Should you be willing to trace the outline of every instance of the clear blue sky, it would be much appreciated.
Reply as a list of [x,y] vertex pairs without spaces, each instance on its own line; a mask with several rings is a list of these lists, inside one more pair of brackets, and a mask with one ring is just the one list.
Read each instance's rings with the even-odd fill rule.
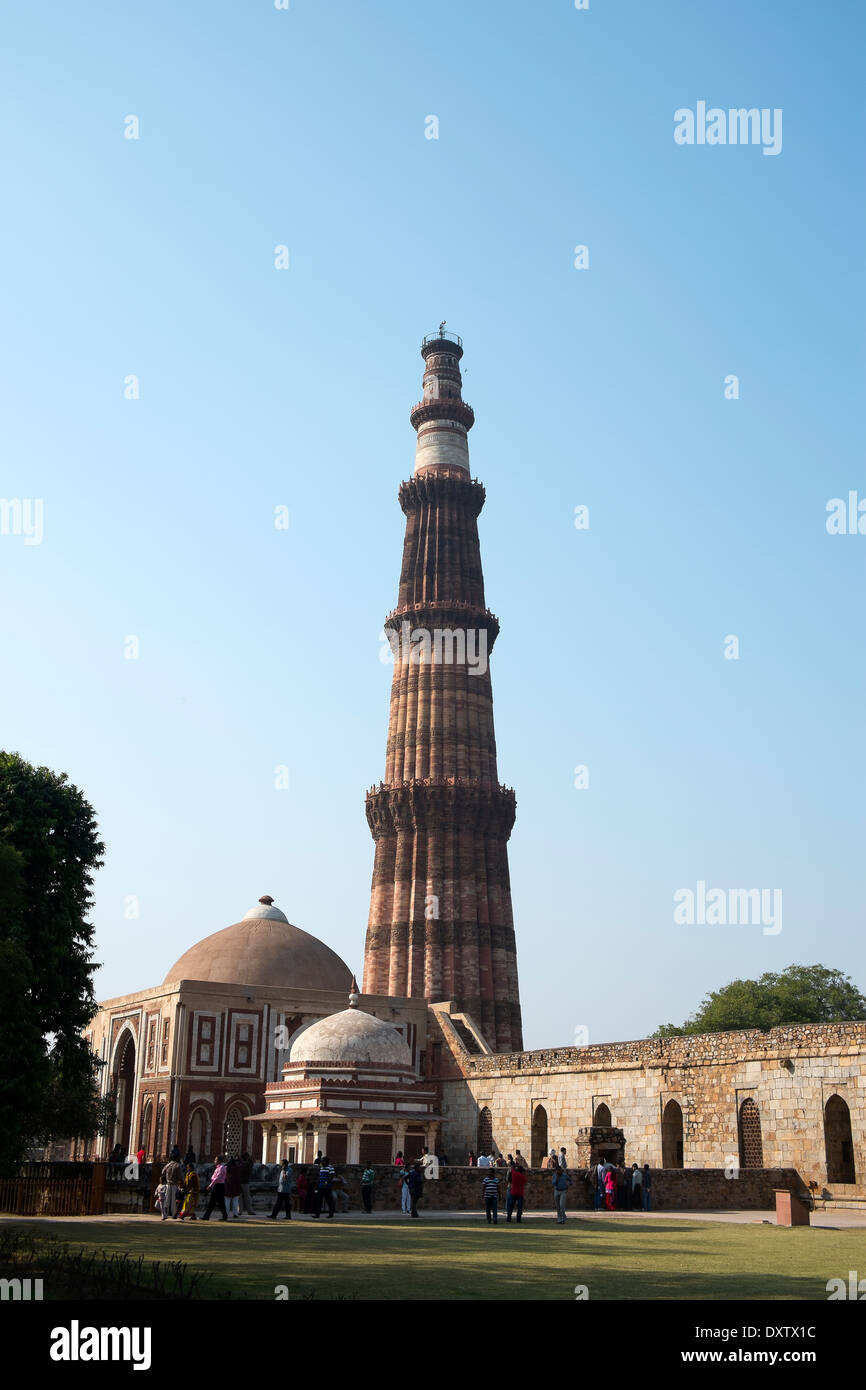
[[[500,774],[519,798],[510,854],[527,1045],[566,1044],[582,1024],[593,1041],[642,1036],[734,977],[821,960],[864,985],[864,537],[827,535],[826,501],[866,487],[862,440],[863,194],[861,74],[866,11],[860,2],[617,3],[410,3],[406,0],[182,3],[140,5],[43,3],[5,14],[2,50],[2,497],[44,499],[43,544],[2,535],[2,744],[69,775],[96,807],[108,852],[95,894],[100,997],[155,984],[190,943],[234,921],[264,892],[360,971],[373,857],[363,792],[383,774],[390,668],[379,662],[381,619],[396,601],[403,523],[395,492],[414,464],[408,409],[420,394],[419,339],[444,317],[464,337],[472,467],[488,488],[481,529],[488,601],[503,625],[492,663]],[[672,894],[701,880],[713,886],[783,888],[784,930],[675,925]],[[783,151],[674,144],[674,110],[697,104],[783,108]],[[575,505],[590,506],[590,530],[573,529]],[[740,661],[723,659],[726,635],[739,636]],[[590,788],[573,788],[574,765],[589,765]],[[574,245],[589,245],[589,270],[574,269]],[[140,400],[123,399],[126,375],[140,377]],[[740,376],[740,400],[724,400],[727,374]],[[274,270],[275,245],[289,246],[290,269]],[[274,530],[276,505],[290,507],[289,531]],[[140,920],[124,920],[125,896],[140,898]],[[275,764],[289,766],[289,790],[274,789]],[[139,116],[140,140],[123,139],[126,116]],[[128,635],[140,638],[140,659],[123,659]],[[426,116],[439,117],[439,140],[425,139]]]

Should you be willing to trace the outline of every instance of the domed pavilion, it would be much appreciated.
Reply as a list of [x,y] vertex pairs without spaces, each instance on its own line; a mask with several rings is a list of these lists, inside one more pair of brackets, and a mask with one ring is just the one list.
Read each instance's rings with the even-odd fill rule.
[[347,1008],[306,1026],[294,1037],[281,1080],[267,1085],[264,1111],[253,1118],[261,1123],[265,1146],[272,1144],[276,1157],[296,1157],[301,1162],[312,1162],[320,1150],[333,1162],[390,1164],[399,1149],[408,1157],[419,1157],[425,1146],[434,1152],[440,1119],[436,1084],[419,1078],[412,1052],[399,1028],[359,1008],[360,996],[354,978]]

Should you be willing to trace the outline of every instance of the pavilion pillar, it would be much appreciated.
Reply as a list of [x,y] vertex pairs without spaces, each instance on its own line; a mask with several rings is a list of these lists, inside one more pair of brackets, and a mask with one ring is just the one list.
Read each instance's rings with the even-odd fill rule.
[[406,1126],[405,1122],[396,1122],[394,1125],[394,1139],[395,1157],[397,1152],[405,1152],[405,1146]]
[[360,1163],[360,1148],[361,1120],[351,1120],[348,1127],[347,1164],[356,1164]]

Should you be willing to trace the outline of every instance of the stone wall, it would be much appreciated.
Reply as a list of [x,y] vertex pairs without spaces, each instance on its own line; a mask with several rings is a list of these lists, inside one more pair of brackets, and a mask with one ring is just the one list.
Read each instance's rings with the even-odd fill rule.
[[[794,1170],[744,1170],[736,1181],[726,1178],[723,1170],[655,1170],[652,1175],[652,1199],[655,1210],[771,1209],[775,1207],[774,1189],[802,1190],[802,1184]],[[440,1179],[424,1183],[421,1210],[456,1211],[483,1211],[482,1182],[487,1169],[449,1167],[440,1170]],[[553,1210],[551,1174],[543,1170],[531,1170],[527,1176],[525,1206],[527,1210]],[[374,1190],[374,1210],[400,1210],[400,1184],[389,1169],[377,1180]],[[568,1208],[591,1210],[594,1204],[594,1188],[581,1171],[571,1172],[572,1184],[568,1191]],[[360,1178],[363,1168],[340,1168],[350,1192],[350,1209],[361,1209]],[[500,1206],[505,1207],[507,1169],[493,1169],[500,1182]]]
[[[683,1164],[686,1168],[721,1169],[735,1167],[739,1159],[738,1117],[743,1100],[751,1096],[759,1110],[764,1165],[797,1169],[805,1181],[830,1186],[824,1132],[824,1107],[833,1094],[842,1097],[849,1107],[857,1187],[866,1183],[866,1023],[790,1026],[763,1033],[757,1030],[494,1055],[471,1055],[454,1043],[454,1034],[435,1016],[443,1006],[434,1006],[431,1019],[446,1058],[440,1073],[444,1121],[439,1149],[460,1163],[476,1145],[480,1109],[490,1109],[496,1150],[532,1156],[532,1118],[547,1115],[545,1151],[565,1145],[573,1163],[578,1132],[591,1124],[601,1102],[610,1110],[610,1123],[624,1131],[626,1162],[663,1166],[662,1119],[670,1100],[682,1111]],[[464,1079],[454,1078],[454,1063],[458,1063]],[[537,1146],[542,1129],[536,1124]]]
[[[802,1184],[793,1169],[742,1171],[737,1181],[727,1178],[723,1170],[653,1170],[652,1202],[654,1210],[707,1210],[730,1209],[771,1210],[775,1207],[774,1189],[802,1190]],[[481,1187],[486,1169],[449,1167],[440,1170],[440,1178],[424,1184],[421,1211],[484,1211]],[[105,1212],[146,1213],[149,1209],[150,1184],[113,1184],[106,1189]],[[401,1210],[401,1182],[397,1169],[377,1169],[377,1180],[374,1186],[374,1212]],[[547,1171],[533,1170],[527,1174],[526,1211],[553,1210],[551,1176]],[[593,1188],[581,1171],[573,1172],[567,1200],[568,1209],[589,1210],[593,1208]],[[266,1215],[273,1205],[276,1183],[263,1168],[261,1178],[251,1183],[251,1194],[256,1214]],[[349,1211],[362,1210],[360,1181],[364,1165],[348,1165],[337,1168],[349,1192]],[[504,1209],[506,1190],[506,1169],[494,1169],[500,1183],[501,1205]],[[207,1178],[203,1172],[202,1191],[202,1212]]]

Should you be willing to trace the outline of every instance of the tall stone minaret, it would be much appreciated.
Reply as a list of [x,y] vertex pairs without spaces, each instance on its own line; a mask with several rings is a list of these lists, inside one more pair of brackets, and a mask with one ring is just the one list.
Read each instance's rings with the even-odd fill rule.
[[477,520],[485,498],[484,487],[469,475],[468,435],[475,413],[462,399],[461,340],[442,326],[423,341],[423,397],[409,416],[417,434],[415,474],[399,488],[399,502],[407,518],[398,603],[384,623],[394,656],[385,780],[367,794],[367,818],[376,845],[364,970],[364,992],[451,1001],[473,1016],[494,1051],[521,1050],[522,1031],[507,849],[515,814],[514,792],[499,785],[488,658],[500,626],[485,604]]

